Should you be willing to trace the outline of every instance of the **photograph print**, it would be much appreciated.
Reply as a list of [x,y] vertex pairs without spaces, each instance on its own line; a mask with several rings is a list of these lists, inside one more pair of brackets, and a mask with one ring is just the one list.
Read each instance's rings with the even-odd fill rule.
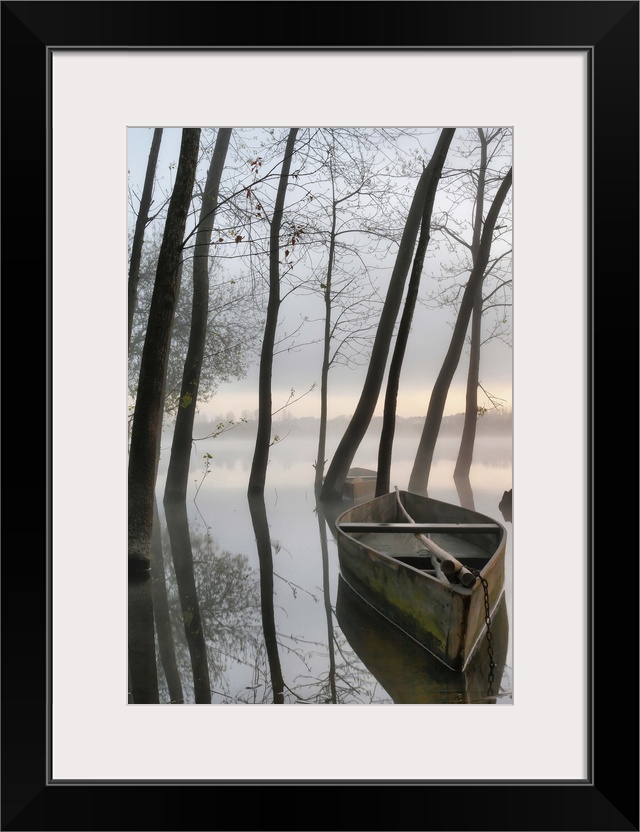
[[128,704],[513,704],[512,605],[512,127],[420,127],[128,127],[128,279]]

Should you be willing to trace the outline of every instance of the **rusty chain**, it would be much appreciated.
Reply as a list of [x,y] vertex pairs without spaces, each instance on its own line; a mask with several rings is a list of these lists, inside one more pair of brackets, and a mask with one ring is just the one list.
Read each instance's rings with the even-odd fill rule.
[[486,578],[482,577],[479,570],[472,568],[470,570],[481,583],[484,591],[485,621],[487,629],[487,638],[489,661],[489,669],[488,680],[489,684],[488,691],[488,696],[494,695],[493,685],[494,679],[494,672],[496,665],[494,658],[494,653],[492,641],[493,635],[491,629],[491,621],[489,601],[488,583]]

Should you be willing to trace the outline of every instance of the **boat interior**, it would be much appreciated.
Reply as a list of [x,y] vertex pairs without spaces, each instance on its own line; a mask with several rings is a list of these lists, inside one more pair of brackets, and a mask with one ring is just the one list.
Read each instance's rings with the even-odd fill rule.
[[[368,533],[358,536],[361,543],[372,549],[392,557],[396,560],[427,573],[435,576],[436,572],[432,563],[431,553],[415,535],[406,534]],[[447,534],[433,534],[429,536],[433,542],[453,556],[469,569],[476,569],[480,571],[484,568],[492,556],[492,552],[487,552],[467,536],[459,536]]]

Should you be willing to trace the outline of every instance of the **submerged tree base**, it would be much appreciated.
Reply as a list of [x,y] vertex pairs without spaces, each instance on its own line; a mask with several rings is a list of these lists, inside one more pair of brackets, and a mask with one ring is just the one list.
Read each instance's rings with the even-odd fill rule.
[[342,491],[335,488],[330,488],[325,485],[317,496],[318,500],[324,503],[329,502],[342,501]]
[[129,556],[128,561],[128,573],[132,575],[150,572],[151,568],[151,560],[147,557],[143,557]]

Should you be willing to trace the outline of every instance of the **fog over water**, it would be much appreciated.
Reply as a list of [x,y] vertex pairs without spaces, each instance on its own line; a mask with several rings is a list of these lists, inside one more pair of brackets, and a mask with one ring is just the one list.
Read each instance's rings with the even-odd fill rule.
[[[273,604],[279,656],[286,689],[286,703],[323,702],[388,704],[410,701],[417,703],[481,700],[486,694],[472,675],[471,691],[451,689],[452,679],[428,654],[369,610],[342,585],[331,513],[320,522],[313,487],[316,435],[309,425],[290,420],[289,433],[271,448],[265,499],[273,564]],[[212,703],[270,703],[271,692],[264,652],[262,626],[257,608],[260,567],[256,537],[246,492],[253,450],[252,425],[241,425],[215,439],[195,442],[189,477],[188,511],[194,548],[196,582],[201,588],[200,601],[212,683]],[[487,431],[479,436],[470,479],[476,508],[503,523],[508,532],[504,620],[497,635],[505,639],[497,703],[512,704],[512,662],[509,627],[512,600],[511,523],[505,521],[497,506],[505,490],[511,489],[511,434]],[[439,441],[430,483],[429,495],[459,505],[459,498],[452,477],[460,437],[454,432]],[[193,679],[172,572],[171,558],[165,541],[165,565],[179,665],[186,701],[191,701]],[[252,585],[253,610],[248,610],[240,597],[233,610],[211,590],[209,574],[225,574],[240,557],[245,590]],[[405,489],[418,437],[414,427],[403,431],[396,441],[391,482]],[[366,436],[353,464],[363,467],[376,467],[378,435],[375,429]],[[161,506],[170,438],[168,431],[164,439],[156,492]],[[341,436],[335,424],[328,443],[330,452]],[[159,661],[161,697],[169,701]],[[399,666],[388,667],[394,655]]]

